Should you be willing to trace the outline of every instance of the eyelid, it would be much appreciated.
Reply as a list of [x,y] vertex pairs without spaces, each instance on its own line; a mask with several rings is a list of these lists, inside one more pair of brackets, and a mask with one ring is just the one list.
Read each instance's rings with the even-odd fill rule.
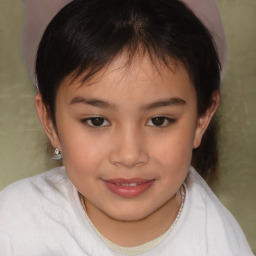
[[[152,117],[147,121],[146,125],[151,126],[157,128],[165,128],[172,124],[176,122],[177,119],[168,117],[163,115],[157,115]],[[165,120],[165,125],[160,125],[158,126],[153,124],[151,125],[147,124],[151,121],[153,120],[151,119],[158,118],[157,117],[166,119]]]
[[[82,119],[81,122],[87,126],[91,128],[99,129],[102,128],[110,126],[110,122],[105,118],[101,116],[90,116],[90,117]],[[97,119],[95,118],[100,118],[104,120],[103,124],[105,125],[98,125],[100,126],[94,125],[92,123],[92,119]],[[106,123],[107,121],[107,125]]]

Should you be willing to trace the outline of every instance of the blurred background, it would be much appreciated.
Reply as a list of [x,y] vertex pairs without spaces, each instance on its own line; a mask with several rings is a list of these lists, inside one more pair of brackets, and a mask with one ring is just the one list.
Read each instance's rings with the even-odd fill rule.
[[[243,229],[252,249],[256,252],[256,115],[256,0],[218,0],[227,38],[228,52],[228,63],[227,72],[222,85],[222,103],[217,115],[220,125],[219,145],[220,157],[220,163],[219,178],[211,185],[214,191],[223,203],[233,214]],[[21,0],[0,0],[0,190],[9,184],[20,179],[40,173],[55,167],[56,163],[52,160],[47,152],[48,142],[43,132],[36,115],[33,99],[35,94],[35,90],[24,66],[21,54],[21,35],[25,17]]]

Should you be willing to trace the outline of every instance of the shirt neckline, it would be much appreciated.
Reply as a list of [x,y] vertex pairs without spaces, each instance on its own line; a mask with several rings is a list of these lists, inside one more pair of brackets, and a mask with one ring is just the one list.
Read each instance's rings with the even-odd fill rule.
[[145,243],[141,245],[133,247],[123,247],[116,244],[112,242],[103,236],[94,226],[90,220],[81,203],[79,198],[78,191],[72,182],[74,199],[79,212],[82,219],[86,226],[94,236],[94,239],[96,239],[102,244],[116,252],[120,253],[124,255],[136,255],[144,253],[149,251],[161,244],[164,240],[168,239],[169,242],[175,234],[179,229],[180,226],[184,219],[184,217],[187,213],[188,204],[189,198],[188,190],[186,184],[186,179],[183,184],[184,188],[185,198],[183,208],[178,219],[176,224],[172,228],[172,224],[167,231],[158,237],[151,241]]

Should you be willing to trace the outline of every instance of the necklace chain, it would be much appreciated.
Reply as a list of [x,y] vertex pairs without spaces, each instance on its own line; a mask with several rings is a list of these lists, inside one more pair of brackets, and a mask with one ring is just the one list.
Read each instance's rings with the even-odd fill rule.
[[[184,185],[182,185],[179,191],[181,195],[181,204],[178,212],[174,221],[168,230],[163,234],[159,237],[151,241],[139,246],[133,247],[125,247],[119,246],[106,238],[99,232],[90,220],[88,217],[88,219],[90,224],[94,230],[100,237],[105,243],[107,246],[116,251],[120,253],[123,253],[127,255],[135,255],[139,254],[136,252],[142,253],[149,250],[153,248],[161,242],[173,229],[177,223],[184,207],[185,199],[186,195],[185,190],[186,192]],[[78,192],[79,198],[82,206],[85,212],[86,212],[86,207],[84,197],[80,192]]]

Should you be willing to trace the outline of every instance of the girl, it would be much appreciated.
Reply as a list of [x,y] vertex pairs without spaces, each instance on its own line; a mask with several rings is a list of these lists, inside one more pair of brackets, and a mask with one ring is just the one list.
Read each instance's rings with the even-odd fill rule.
[[203,149],[212,147],[207,129],[219,104],[220,65],[213,41],[208,31],[195,16],[180,1],[160,0],[74,0],[56,15],[47,28],[39,46],[36,63],[36,75],[39,91],[34,98],[39,119],[51,143],[56,149],[54,158],[63,159],[64,166],[15,183],[3,190],[0,195],[0,255],[6,256],[11,255],[155,255],[249,255],[253,255],[239,226],[232,216],[218,200],[204,181],[191,165],[192,157],[201,172],[206,173],[205,164],[212,156],[203,151],[205,159],[199,159],[197,152],[202,140]]

